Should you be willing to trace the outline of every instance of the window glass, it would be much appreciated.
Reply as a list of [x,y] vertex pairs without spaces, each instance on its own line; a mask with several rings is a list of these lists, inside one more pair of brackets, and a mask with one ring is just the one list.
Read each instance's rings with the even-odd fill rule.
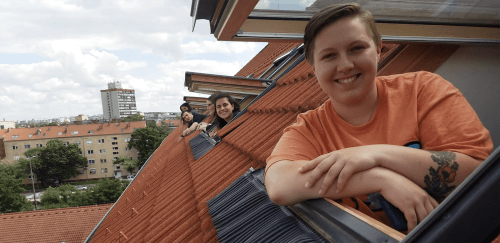
[[88,150],[88,154],[93,154],[93,150]]
[[88,164],[95,164],[95,160],[93,159],[89,159],[88,162]]
[[14,150],[17,150],[18,148],[17,144],[16,146],[15,144],[13,147]]
[[30,145],[28,144],[26,144],[24,145],[25,149],[30,149]]
[[87,145],[91,145],[92,144],[92,140],[86,140],[86,143]]

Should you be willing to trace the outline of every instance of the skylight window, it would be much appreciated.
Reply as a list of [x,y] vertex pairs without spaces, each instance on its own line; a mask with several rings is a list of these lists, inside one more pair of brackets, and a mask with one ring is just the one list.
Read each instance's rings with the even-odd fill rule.
[[33,137],[32,136],[32,134],[29,134],[29,138]]
[[13,134],[12,139],[17,139],[18,137],[18,135],[14,135]]
[[59,132],[58,135],[62,135],[62,132]]
[[78,134],[78,131],[72,131],[71,134],[74,135]]
[[88,131],[88,134],[93,134],[94,132],[95,131],[92,130]]

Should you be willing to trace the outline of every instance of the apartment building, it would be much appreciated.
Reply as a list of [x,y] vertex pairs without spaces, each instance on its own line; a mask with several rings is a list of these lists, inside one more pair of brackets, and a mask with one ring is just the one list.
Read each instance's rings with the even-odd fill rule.
[[104,120],[109,121],[115,119],[117,120],[137,113],[136,103],[135,98],[135,91],[132,89],[123,89],[119,81],[115,81],[117,82],[108,83],[108,90],[101,90],[101,95],[103,111]]
[[41,147],[45,147],[48,141],[55,139],[59,139],[66,144],[77,144],[81,149],[82,155],[87,158],[88,164],[88,168],[80,170],[80,175],[69,180],[76,180],[97,179],[107,177],[123,177],[129,174],[126,170],[119,165],[113,165],[113,162],[116,158],[124,155],[133,159],[137,159],[137,150],[127,148],[131,135],[136,129],[146,127],[145,121],[139,121],[137,122],[126,122],[94,124],[43,127],[39,128],[28,128],[8,129],[0,133],[3,143],[5,158],[8,160],[17,160],[25,157],[23,153],[32,148]]

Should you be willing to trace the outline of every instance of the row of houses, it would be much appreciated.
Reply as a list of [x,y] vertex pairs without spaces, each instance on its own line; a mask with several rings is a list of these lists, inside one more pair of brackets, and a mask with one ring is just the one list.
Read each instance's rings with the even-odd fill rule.
[[[23,154],[31,148],[46,147],[47,142],[54,139],[58,139],[62,141],[66,144],[75,144],[79,146],[81,150],[81,155],[87,158],[88,164],[88,168],[80,170],[80,175],[70,180],[84,180],[97,179],[107,177],[120,178],[130,174],[119,165],[113,165],[113,161],[122,156],[129,157],[136,160],[138,153],[136,149],[129,149],[127,146],[131,138],[131,134],[139,128],[144,128],[146,125],[146,121],[131,122],[101,123],[76,125],[58,126],[51,126],[35,128],[14,128],[0,129],[0,157],[8,161],[13,161],[27,157]],[[166,120],[167,125],[173,130],[180,125],[180,120]]]

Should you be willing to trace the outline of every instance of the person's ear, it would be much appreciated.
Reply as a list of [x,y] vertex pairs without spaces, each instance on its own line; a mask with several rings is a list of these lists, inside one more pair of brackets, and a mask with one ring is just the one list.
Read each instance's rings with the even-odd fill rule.
[[377,48],[377,63],[380,61],[381,53],[382,46],[382,42],[381,40]]

